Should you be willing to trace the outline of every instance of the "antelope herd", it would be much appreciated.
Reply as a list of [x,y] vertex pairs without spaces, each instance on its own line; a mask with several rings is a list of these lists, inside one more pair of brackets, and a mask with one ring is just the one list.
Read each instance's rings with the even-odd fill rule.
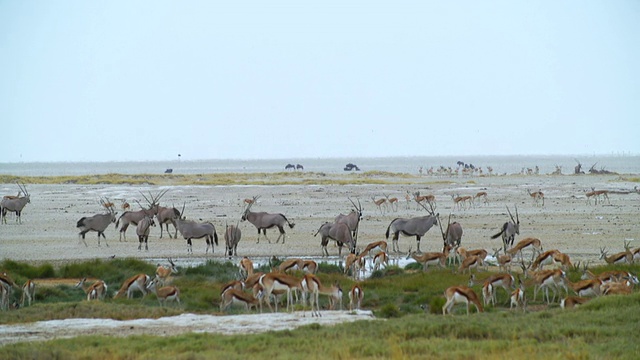
[[[591,297],[612,294],[627,294],[639,281],[632,273],[603,274],[595,275],[588,270],[588,265],[582,265],[583,279],[573,283],[567,276],[568,271],[580,269],[580,264],[573,264],[568,254],[555,249],[545,251],[541,240],[532,236],[515,242],[521,230],[517,206],[514,217],[507,206],[508,219],[490,239],[502,238],[502,249],[493,249],[492,257],[486,249],[467,249],[462,246],[463,225],[449,217],[445,228],[436,209],[436,199],[433,194],[425,195],[407,191],[405,196],[408,206],[413,200],[419,208],[427,211],[427,215],[393,218],[386,228],[385,238],[392,236],[392,253],[401,253],[398,242],[400,236],[416,237],[416,251],[409,247],[405,260],[413,259],[427,274],[431,265],[470,276],[468,286],[455,285],[444,290],[445,304],[442,308],[443,315],[449,313],[457,302],[466,304],[468,315],[472,304],[480,313],[488,306],[498,306],[496,292],[499,287],[505,290],[510,308],[520,308],[526,312],[527,300],[526,288],[533,289],[533,302],[540,291],[547,304],[557,301],[563,309],[585,303]],[[278,296],[285,296],[287,311],[292,311],[295,301],[301,302],[305,308],[308,297],[312,316],[321,316],[319,301],[320,295],[328,297],[329,309],[342,308],[343,291],[338,283],[325,286],[317,275],[318,265],[315,261],[296,258],[287,259],[269,273],[255,273],[253,262],[244,256],[239,263],[239,275],[241,279],[225,285],[221,291],[220,310],[225,311],[234,304],[240,304],[248,311],[253,307],[261,309],[265,301],[270,311],[278,311]],[[135,225],[141,252],[143,241],[147,252],[150,228],[159,224],[162,239],[164,226],[170,238],[177,238],[178,231],[187,243],[187,252],[192,253],[192,239],[206,238],[205,254],[219,242],[213,222],[189,220],[185,217],[185,206],[181,209],[160,206],[160,200],[169,190],[163,190],[156,195],[140,193],[147,204],[136,211],[131,211],[128,201],[122,200],[123,214],[118,218],[114,203],[105,198],[98,201],[106,213],[83,217],[75,224],[86,247],[85,234],[91,231],[97,232],[99,247],[101,236],[108,247],[104,232],[112,222],[119,230],[120,240],[125,242],[128,225]],[[330,239],[339,247],[338,255],[341,260],[343,245],[349,249],[342,266],[346,275],[351,275],[356,282],[347,293],[351,312],[361,308],[365,290],[361,274],[367,270],[378,271],[389,266],[389,262],[394,260],[387,251],[387,242],[383,240],[371,242],[360,252],[357,241],[358,231],[363,215],[363,206],[349,198],[354,209],[346,215],[341,213],[330,222],[323,223],[314,236],[321,234],[321,254],[329,257],[327,246]],[[282,213],[251,212],[260,196],[243,199],[244,207],[237,225],[225,225],[225,256],[237,256],[237,247],[241,237],[239,222],[247,221],[257,228],[259,245],[261,234],[271,243],[265,230],[276,227],[280,234],[274,243],[286,240],[285,228],[293,229],[295,224]],[[137,274],[126,280],[114,297],[155,294],[161,306],[170,301],[180,304],[180,289],[167,284],[169,277],[179,272],[171,258],[168,266],[159,264],[154,278],[144,274]],[[2,222],[6,224],[6,212],[15,212],[17,223],[22,223],[21,211],[31,201],[25,185],[18,184],[20,191],[17,196],[5,196],[2,201]],[[623,251],[609,255],[606,248],[600,248],[600,259],[609,264],[631,264],[640,259],[640,248],[632,249],[626,241]],[[444,243],[441,252],[421,252],[420,240],[436,224],[439,228]],[[487,191],[480,191],[472,195],[450,194],[453,202],[452,210],[469,210],[478,199],[488,204]],[[88,301],[105,299],[108,285],[98,278],[89,286],[84,278],[75,286],[85,291]],[[383,193],[383,197],[370,197],[382,216],[389,211],[398,212],[398,198]],[[18,287],[7,274],[0,274],[1,309],[10,308],[9,299],[14,288]],[[609,202],[609,191],[592,189],[584,193],[588,204]],[[28,280],[22,288],[21,307],[35,300],[36,281]],[[545,196],[541,190],[534,192],[526,190],[536,206],[545,206]],[[488,263],[498,266],[499,272],[480,279],[482,271],[488,272]],[[514,277],[512,263],[518,263],[522,271]],[[480,284],[483,303],[472,288]],[[169,224],[173,225],[174,233],[169,232]],[[525,254],[530,254],[530,260],[525,260]],[[570,289],[576,296],[569,295]]]

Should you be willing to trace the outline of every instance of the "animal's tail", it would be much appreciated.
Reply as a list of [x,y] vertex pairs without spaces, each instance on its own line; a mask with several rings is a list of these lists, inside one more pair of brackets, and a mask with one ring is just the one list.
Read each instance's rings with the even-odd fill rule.
[[324,222],[313,236],[315,237],[321,230],[323,226],[326,226],[324,225],[328,223],[329,222],[325,222],[325,223]]
[[85,227],[84,226],[84,222],[86,218],[87,217],[84,217],[80,219],[77,223],[77,228]]
[[214,229],[214,240],[216,247],[218,244],[218,236],[216,231]]
[[491,239],[495,239],[502,235],[505,232],[508,225],[508,223],[505,223],[502,228],[502,230],[498,233],[494,235],[491,236]]
[[295,225],[295,223],[289,222],[289,220],[282,214],[280,214],[285,220],[291,229],[293,229]]
[[389,225],[386,231],[385,235],[386,239],[388,239],[390,234],[390,228],[394,221],[398,219],[397,218],[393,220]]
[[119,227],[119,223],[121,218],[127,213],[129,212],[125,211],[118,219],[115,225],[116,229]]

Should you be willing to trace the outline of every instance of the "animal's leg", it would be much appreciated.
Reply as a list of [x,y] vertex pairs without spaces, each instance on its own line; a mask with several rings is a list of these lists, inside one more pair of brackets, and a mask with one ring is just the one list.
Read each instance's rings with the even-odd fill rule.
[[285,242],[285,239],[286,237],[284,229],[282,226],[278,226],[278,227],[280,234],[277,239],[276,242],[277,244],[279,241],[281,237],[284,245]]
[[148,236],[146,236],[145,239],[145,250],[148,251]]

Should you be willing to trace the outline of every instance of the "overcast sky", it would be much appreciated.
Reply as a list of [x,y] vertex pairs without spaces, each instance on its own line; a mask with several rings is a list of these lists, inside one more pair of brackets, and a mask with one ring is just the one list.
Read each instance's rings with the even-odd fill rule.
[[3,134],[0,149],[0,162],[169,160],[182,159],[224,159],[537,154],[585,154],[640,153],[640,1],[221,1],[0,1],[0,119]]

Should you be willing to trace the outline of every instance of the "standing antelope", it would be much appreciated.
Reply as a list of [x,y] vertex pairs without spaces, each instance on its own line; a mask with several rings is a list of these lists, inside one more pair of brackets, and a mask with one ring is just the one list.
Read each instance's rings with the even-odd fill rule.
[[488,195],[486,191],[480,191],[482,192],[477,192],[473,199],[475,204],[475,200],[481,198],[483,199],[483,203],[486,204],[488,203]]
[[512,256],[508,253],[507,253],[503,255],[499,255],[499,252],[502,250],[493,248],[494,252],[493,257],[496,258],[499,266],[499,270],[501,271],[505,271],[511,273]]
[[380,251],[374,256],[373,261],[373,271],[378,271],[383,264],[385,268],[388,266],[388,256],[386,252],[382,251]]
[[156,277],[155,278],[158,283],[162,286],[164,286],[171,275],[171,274],[178,273],[177,267],[174,263],[171,258],[167,258],[168,262],[169,262],[170,266],[166,266],[159,264],[157,265],[156,274],[155,272]]
[[[568,292],[564,281],[566,277],[566,273],[560,269],[556,269],[554,270],[546,270],[540,271],[535,273],[534,278],[535,287],[534,290],[534,302],[537,296],[537,292],[540,290],[544,290],[543,301],[545,296],[546,297],[548,305],[551,301],[555,301],[556,293],[560,286],[561,287],[565,288],[565,292]],[[553,292],[553,300],[550,300],[549,295],[549,287]]]
[[[483,282],[482,289],[482,293],[485,307],[491,303],[495,306],[496,302],[496,291],[498,287],[502,287],[505,291],[508,296],[514,287],[515,283],[514,277],[510,274],[501,273],[492,275]],[[476,279],[474,274],[470,275],[469,287],[474,286]]]
[[121,205],[121,209],[125,212],[130,210],[130,204],[124,199],[123,198]]
[[386,207],[387,209],[386,203],[387,199],[385,198],[381,198],[376,200],[374,196],[371,197],[371,198],[373,202],[377,207],[380,211],[381,215],[382,214],[384,213],[383,208],[384,208],[386,212]]
[[385,233],[386,239],[389,239],[390,233],[393,233],[392,242],[392,250],[395,252],[400,252],[398,245],[398,239],[400,234],[407,236],[416,236],[417,252],[420,252],[420,243],[421,237],[423,237],[429,229],[438,223],[437,217],[438,219],[439,214],[434,214],[433,207],[429,215],[407,219],[405,218],[397,218],[391,221]]
[[229,257],[233,256],[237,256],[237,247],[239,242],[241,238],[241,230],[238,226],[234,225],[226,225],[224,237],[225,241],[225,246]]
[[364,292],[362,288],[359,284],[354,284],[348,294],[350,303],[350,311],[353,311],[354,306],[356,310],[360,310],[361,304],[364,297]]
[[389,198],[389,196],[385,194],[384,194],[390,207],[392,211],[397,212],[398,208],[398,198],[396,197]]
[[460,303],[465,303],[467,308],[467,316],[470,312],[470,304],[473,304],[476,308],[478,312],[483,312],[484,309],[475,292],[471,288],[464,286],[453,286],[446,289],[444,293],[446,300],[447,300],[445,304],[442,308],[443,314],[451,313],[451,310],[455,304]]
[[[157,219],[161,231],[160,238],[164,237],[163,236],[163,224],[166,228],[166,232],[169,234],[169,238],[177,238],[177,229],[175,221],[176,218],[180,218],[181,214],[179,210],[174,207],[170,208],[159,206],[157,208],[156,220]],[[174,227],[174,234],[173,237],[169,231],[169,224],[172,224]]]
[[75,287],[83,289],[87,296],[87,301],[96,300],[103,300],[106,296],[108,287],[103,280],[96,280],[91,286],[85,287],[85,283],[87,279],[86,277],[78,282]]
[[116,299],[123,295],[126,291],[127,299],[132,297],[134,291],[139,291],[143,293],[143,298],[147,295],[148,291],[147,286],[151,280],[149,276],[145,274],[137,274],[124,281],[119,291],[114,295],[114,299]]
[[351,253],[355,253],[356,243],[348,226],[343,223],[333,223],[325,222],[314,235],[321,234],[321,244],[323,256],[329,256],[327,249],[328,240],[332,240],[337,242],[339,249],[339,257],[341,257],[342,246],[346,244],[348,246]]
[[[270,301],[270,296],[274,291],[281,290],[285,292],[287,296],[287,310],[293,309],[293,305],[292,290],[301,290],[301,283],[299,279],[289,275],[281,273],[274,273],[273,272],[261,276],[258,283],[263,287],[265,299],[271,311],[273,312]],[[277,300],[276,305],[277,307]]]
[[334,221],[336,223],[345,223],[351,231],[354,238],[357,238],[357,232],[360,220],[362,220],[363,210],[359,200],[357,206],[349,197],[349,201],[353,204],[354,208],[348,215],[344,215],[341,213],[337,216]]
[[532,251],[532,259],[537,255],[535,254],[540,254],[543,250],[540,239],[529,237],[520,241],[512,248],[506,252],[513,257],[513,256],[520,253],[520,258],[522,261],[522,251],[531,247]]
[[111,209],[108,214],[97,214],[90,217],[83,217],[78,221],[76,226],[81,229],[79,235],[86,246],[88,246],[85,240],[85,235],[90,231],[96,231],[98,235],[98,246],[100,246],[100,235],[104,238],[106,244],[108,248],[108,245],[104,232],[110,224],[116,222],[116,215],[118,214]]
[[491,239],[495,239],[502,235],[503,245],[503,249],[506,253],[508,246],[513,246],[515,235],[519,235],[519,225],[520,225],[518,213],[516,205],[515,209],[516,215],[515,219],[507,206],[507,210],[510,216],[511,220],[510,222],[505,222],[502,227],[500,232],[496,234],[491,236]]
[[239,264],[240,266],[240,273],[242,278],[246,280],[249,276],[253,275],[254,271],[253,262],[246,256],[241,259]]
[[296,224],[289,222],[287,218],[282,214],[272,214],[264,212],[250,212],[252,206],[259,197],[260,196],[255,196],[252,203],[247,205],[241,217],[241,221],[247,220],[257,228],[258,232],[258,236],[257,243],[259,243],[261,229],[269,243],[271,243],[266,234],[266,230],[275,227],[277,227],[280,233],[276,241],[277,244],[282,237],[284,245],[286,237],[284,227],[286,224],[292,229]]
[[205,238],[206,244],[206,248],[205,253],[208,253],[210,246],[213,255],[214,251],[214,244],[218,246],[218,236],[215,229],[215,227],[211,222],[199,223],[191,220],[187,220],[183,218],[180,218],[175,220],[178,230],[186,241],[187,239],[187,249],[188,253],[193,253],[192,248],[192,239],[196,239]]
[[28,300],[28,304],[30,307],[33,300],[34,302],[35,298],[35,291],[36,283],[31,280],[27,280],[23,286],[22,287],[22,292],[23,290],[20,307],[24,307],[25,300]]
[[[593,187],[592,189],[597,200],[601,196],[605,199],[606,199],[607,203],[610,204],[609,195],[608,197],[609,191],[607,190],[595,190]],[[605,201],[601,199],[601,203],[603,203]],[[597,202],[596,200],[596,204],[597,206]]]
[[180,302],[180,291],[178,287],[172,286],[166,286],[159,288],[158,287],[157,281],[154,279],[148,283],[147,288],[148,291],[155,293],[156,296],[161,306],[163,306],[168,301],[175,301],[179,306]]
[[346,276],[348,272],[351,271],[353,276],[354,280],[358,280],[360,278],[360,274],[361,270],[365,269],[365,260],[364,256],[350,253],[346,256],[345,261],[344,269],[344,273]]
[[543,192],[539,190],[540,191],[534,192],[532,193],[528,188],[527,191],[530,197],[533,198],[535,205],[537,206],[539,205],[539,201],[542,200],[542,206],[544,206],[544,203],[545,197]]
[[[116,222],[116,229],[120,224],[122,221],[122,226],[119,231],[120,235],[119,241],[123,241],[123,238],[126,243],[126,232],[130,224],[137,226],[140,221],[147,216],[152,217],[156,216],[158,212],[159,200],[169,190],[165,190],[160,192],[159,194],[155,196],[151,195],[151,199],[147,198],[143,193],[140,194],[144,197],[148,204],[148,208],[144,208],[140,210],[136,211],[126,211],[120,216]],[[138,203],[142,208],[142,206],[138,201]]]
[[514,290],[511,294],[510,301],[510,308],[511,310],[514,306],[516,309],[517,311],[518,306],[521,306],[524,312],[526,313],[526,300],[524,282],[520,281],[519,280],[520,286]]
[[150,228],[151,226],[155,227],[156,226],[155,222],[152,217],[146,216],[138,222],[136,229],[136,233],[138,237],[139,243],[138,250],[141,250],[142,245],[143,241],[145,245],[145,250],[148,251],[148,240],[150,232]]
[[15,198],[10,198],[4,197],[0,202],[0,210],[3,224],[7,224],[6,217],[7,212],[16,212],[16,221],[21,224],[21,214],[26,204],[30,203],[30,195],[27,191],[25,184],[16,183],[20,189],[24,196]]
[[460,246],[461,242],[461,238],[463,234],[463,230],[461,224],[455,221],[451,224],[451,215],[449,215],[446,231],[443,231],[442,222],[438,221],[442,237],[445,245],[449,245],[452,248],[456,248]]

